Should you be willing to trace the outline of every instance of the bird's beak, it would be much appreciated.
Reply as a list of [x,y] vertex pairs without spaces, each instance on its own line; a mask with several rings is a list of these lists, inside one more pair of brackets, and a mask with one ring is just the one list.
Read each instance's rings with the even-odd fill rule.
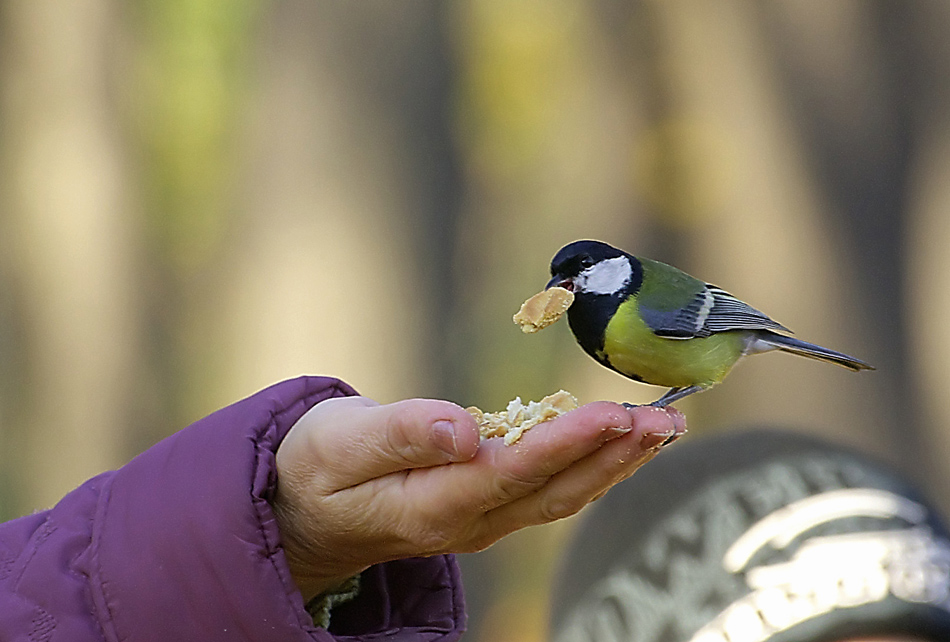
[[574,284],[572,278],[564,278],[560,276],[555,276],[545,285],[545,290],[549,289],[553,287],[560,287],[568,290],[573,292]]

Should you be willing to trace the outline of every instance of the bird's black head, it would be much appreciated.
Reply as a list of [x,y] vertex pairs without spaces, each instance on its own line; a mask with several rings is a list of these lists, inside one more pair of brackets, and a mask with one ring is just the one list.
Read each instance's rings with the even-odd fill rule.
[[581,240],[570,243],[559,250],[552,260],[550,268],[552,277],[546,287],[560,286],[573,291],[577,294],[603,295],[618,296],[627,291],[638,288],[641,274],[639,262],[633,257],[625,252],[603,242],[588,240]]
[[568,310],[569,325],[578,342],[586,352],[605,365],[610,366],[603,351],[605,329],[621,303],[630,295],[638,291],[642,282],[642,266],[636,258],[618,249],[600,241],[582,240],[573,242],[559,250],[552,260],[551,269],[552,278],[545,287],[563,287],[574,292],[576,298]]

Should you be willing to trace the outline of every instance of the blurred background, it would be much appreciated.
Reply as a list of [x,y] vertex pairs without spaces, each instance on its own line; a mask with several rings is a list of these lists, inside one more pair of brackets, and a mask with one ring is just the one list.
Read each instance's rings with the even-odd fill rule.
[[[742,363],[722,387],[681,402],[694,434],[768,422],[820,434],[862,447],[910,471],[950,510],[950,335],[950,38],[950,4],[943,2],[856,1],[420,0],[281,0],[1,0],[0,5],[0,516],[7,519],[48,506],[84,479],[122,463],[176,429],[271,383],[303,373],[336,375],[380,402],[430,395],[497,411],[516,395],[533,400],[564,387],[584,402],[603,399],[649,402],[662,390],[626,381],[582,354],[563,322],[533,337],[524,335],[509,320],[522,301],[545,285],[549,259],[561,245],[579,238],[597,238],[685,269],[740,296],[808,339],[865,358],[879,370],[858,375],[803,359],[768,354]],[[543,641],[548,588],[570,521],[529,529],[463,561],[471,613],[469,640]]]

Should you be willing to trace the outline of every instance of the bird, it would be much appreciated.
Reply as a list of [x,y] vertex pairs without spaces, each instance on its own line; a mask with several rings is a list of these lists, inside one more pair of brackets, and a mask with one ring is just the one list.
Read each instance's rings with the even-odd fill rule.
[[635,381],[670,388],[650,406],[663,407],[719,384],[743,356],[777,350],[836,364],[854,371],[875,370],[873,366],[852,356],[792,337],[789,329],[722,289],[694,277],[670,265],[646,258],[639,258],[601,241],[579,240],[562,247],[554,256],[550,265],[551,278],[545,288],[560,287],[572,291],[574,299],[567,311],[570,329],[583,350],[601,364]]

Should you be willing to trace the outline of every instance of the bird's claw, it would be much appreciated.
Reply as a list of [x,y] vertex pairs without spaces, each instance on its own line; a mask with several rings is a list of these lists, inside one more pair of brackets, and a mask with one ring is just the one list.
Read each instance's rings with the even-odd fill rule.
[[641,407],[645,407],[666,408],[668,404],[665,402],[661,402],[661,400],[659,400],[646,404],[635,404],[627,402],[621,402],[621,405],[625,408],[629,410],[630,409]]

